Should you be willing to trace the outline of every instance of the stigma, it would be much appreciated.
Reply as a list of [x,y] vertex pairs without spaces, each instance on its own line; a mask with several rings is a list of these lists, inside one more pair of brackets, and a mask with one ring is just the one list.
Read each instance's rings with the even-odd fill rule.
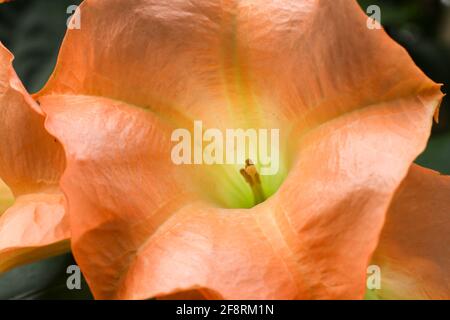
[[241,174],[249,185],[252,191],[254,197],[254,201],[255,205],[262,203],[265,199],[263,190],[262,188],[260,176],[255,165],[254,164],[250,159],[247,159],[245,163],[245,168],[241,169],[240,172]]

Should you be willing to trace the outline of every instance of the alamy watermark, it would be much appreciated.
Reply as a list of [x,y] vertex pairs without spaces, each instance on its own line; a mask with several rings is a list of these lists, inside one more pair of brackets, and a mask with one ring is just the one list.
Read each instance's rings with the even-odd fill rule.
[[280,164],[280,129],[227,129],[223,131],[216,128],[211,128],[204,130],[202,121],[194,121],[194,125],[193,134],[187,129],[182,128],[174,130],[171,136],[172,142],[176,142],[172,149],[171,156],[172,162],[177,165],[212,165],[217,164],[240,165],[245,165],[249,160],[254,164],[259,166],[261,175],[274,175],[278,173]]
[[368,5],[366,12],[369,16],[368,20],[367,21],[367,28],[371,30],[375,30],[382,29],[381,22],[381,8],[377,5],[370,5],[369,7]]
[[366,273],[367,273],[366,288],[370,290],[380,290],[381,288],[381,268],[377,265],[368,265]]
[[80,268],[76,265],[71,265],[67,267],[66,273],[71,275],[67,277],[66,285],[69,290],[81,290],[81,273]]
[[80,30],[81,28],[81,11],[78,5],[72,5],[68,7],[67,8],[66,13],[71,16],[67,19],[67,28],[70,30]]

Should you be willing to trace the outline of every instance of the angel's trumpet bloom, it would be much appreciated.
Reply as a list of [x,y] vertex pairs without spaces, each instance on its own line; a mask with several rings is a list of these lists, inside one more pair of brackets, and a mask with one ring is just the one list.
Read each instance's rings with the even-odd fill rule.
[[68,220],[64,207],[64,198],[58,187],[59,178],[65,166],[64,155],[61,145],[44,129],[44,117],[38,105],[28,94],[20,82],[12,67],[12,55],[0,43],[0,177],[6,183],[0,182],[0,273],[17,265],[46,257],[69,250],[69,229]]
[[[382,31],[367,29],[367,18],[355,2],[348,0],[265,0],[219,1],[87,0],[80,6],[81,30],[70,30],[65,38],[54,74],[44,89],[35,96],[47,116],[46,129],[65,146],[66,168],[60,185],[67,198],[74,254],[96,298],[120,298],[179,297],[193,292],[209,298],[258,299],[363,298],[365,291],[366,269],[382,237],[376,256],[382,267],[395,251],[385,250],[395,243],[399,247],[405,243],[393,237],[388,228],[402,228],[403,215],[414,209],[401,204],[406,197],[394,196],[416,157],[425,147],[442,95],[439,87],[417,68],[406,53]],[[176,165],[171,157],[173,149],[172,134],[179,128],[192,129],[196,121],[202,121],[205,129],[280,129],[280,168],[275,175],[261,176],[257,159],[248,158],[244,165]],[[419,253],[415,256],[448,275],[448,259],[436,261],[434,256]],[[436,286],[429,296],[449,297],[449,288]],[[387,231],[381,233],[393,198],[394,218],[388,218]],[[421,277],[423,270],[419,264],[407,278]],[[441,219],[449,212],[437,211],[429,219]],[[440,180],[436,175],[425,173],[429,181]],[[404,269],[390,266],[393,272],[401,274]],[[398,262],[407,263],[404,255]],[[413,171],[412,186],[417,179]]]

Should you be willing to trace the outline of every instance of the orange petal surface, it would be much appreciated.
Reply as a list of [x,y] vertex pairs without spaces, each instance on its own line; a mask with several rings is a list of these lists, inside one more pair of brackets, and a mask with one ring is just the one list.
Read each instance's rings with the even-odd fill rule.
[[28,94],[20,82],[12,66],[12,54],[0,44],[0,161],[0,176],[15,196],[15,202],[10,198],[8,206],[0,217],[0,273],[19,264],[46,257],[68,249],[69,228],[67,222],[64,206],[64,198],[58,187],[59,178],[65,166],[64,155],[61,145],[44,130],[44,118],[39,107]]
[[417,166],[413,166],[395,196],[392,204],[388,212],[386,222],[382,232],[379,244],[373,258],[372,263],[379,266],[381,271],[381,289],[368,291],[368,298],[389,299],[450,299],[450,249],[448,245],[450,241],[450,177],[440,175],[436,172]]
[[288,176],[278,191],[277,198],[279,205],[276,216],[293,248],[301,269],[313,281],[315,298],[335,297],[357,298],[362,296],[365,290],[364,280],[367,264],[378,241],[378,237],[384,222],[386,212],[395,191],[407,172],[410,164],[426,144],[437,97],[433,94],[420,97],[400,99],[386,103],[384,102],[341,116],[297,138],[299,142],[298,156]]

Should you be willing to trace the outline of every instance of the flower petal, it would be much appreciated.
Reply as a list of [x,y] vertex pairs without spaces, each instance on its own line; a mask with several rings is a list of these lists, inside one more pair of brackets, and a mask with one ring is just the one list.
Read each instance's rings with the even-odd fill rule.
[[82,30],[69,30],[63,44],[56,69],[47,85],[38,95],[63,94],[78,94],[106,97],[149,109],[165,116],[172,122],[185,124],[201,118],[207,127],[221,128],[238,127],[280,127],[286,130],[292,127],[310,128],[344,113],[377,103],[420,93],[435,85],[412,62],[405,50],[392,41],[383,30],[371,30],[367,28],[367,17],[354,0],[291,0],[195,1],[175,0],[167,3],[151,0],[135,0],[124,2],[120,0],[86,0],[80,7]]
[[153,113],[114,100],[84,96],[62,96],[54,95],[41,98],[41,105],[48,116],[46,127],[64,144],[68,161],[65,173],[60,183],[68,199],[73,252],[86,277],[96,298],[110,298],[114,296],[117,284],[111,277],[115,278],[126,269],[130,257],[149,233],[155,232],[164,221],[176,210],[194,199],[190,191],[189,180],[178,177],[177,167],[170,160],[170,126]]
[[136,299],[172,296],[178,293],[180,297],[185,297],[191,289],[209,299],[306,299],[312,297],[308,283],[297,270],[291,251],[286,245],[271,214],[270,205],[266,204],[251,210],[228,210],[212,208],[201,204],[193,204],[180,209],[144,243],[139,248],[119,282],[117,298]]
[[0,168],[0,176],[9,187],[16,198],[15,203],[0,216],[0,273],[19,264],[60,252],[64,243],[64,249],[68,249],[69,230],[64,215],[64,208],[63,197],[58,188],[58,182],[65,165],[63,149],[59,143],[44,130],[44,118],[39,107],[27,93],[14,71],[12,65],[12,54],[0,44]]
[[376,247],[388,207],[395,191],[405,176],[411,163],[425,147],[431,127],[432,117],[438,104],[440,94],[432,93],[415,98],[406,98],[391,102],[378,104],[340,117],[300,137],[298,156],[289,175],[279,190],[277,196],[279,205],[276,217],[294,251],[301,269],[315,287],[313,291],[316,298],[334,297],[355,299],[363,297],[365,290],[366,267],[370,258]]
[[66,252],[70,249],[69,239],[69,220],[64,208],[64,196],[59,192],[54,194],[48,193],[34,193],[17,197],[15,204],[5,212],[0,219],[0,272],[3,272],[18,265]]
[[436,172],[414,165],[409,172],[396,194],[390,207],[377,249],[372,260],[373,264],[378,265],[381,269],[381,289],[371,291],[368,296],[384,299],[450,299],[450,249],[448,245],[450,241],[450,177],[440,175]]

